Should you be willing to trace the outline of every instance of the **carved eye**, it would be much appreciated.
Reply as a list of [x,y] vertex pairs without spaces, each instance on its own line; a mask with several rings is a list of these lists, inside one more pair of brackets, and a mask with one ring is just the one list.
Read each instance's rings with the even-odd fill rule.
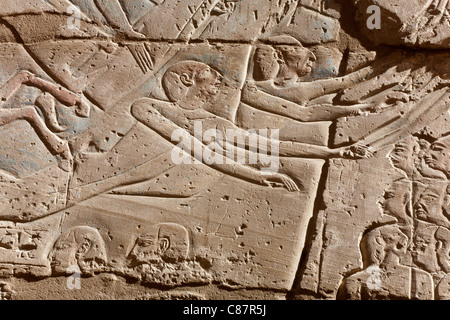
[[384,198],[387,199],[389,199],[395,197],[395,193],[392,191],[386,191],[384,194]]
[[421,199],[424,201],[428,204],[435,202],[437,199],[438,198],[430,195],[426,195],[428,196],[425,196]]
[[399,154],[407,152],[407,149],[401,147],[398,147],[394,148],[393,152],[397,154]]

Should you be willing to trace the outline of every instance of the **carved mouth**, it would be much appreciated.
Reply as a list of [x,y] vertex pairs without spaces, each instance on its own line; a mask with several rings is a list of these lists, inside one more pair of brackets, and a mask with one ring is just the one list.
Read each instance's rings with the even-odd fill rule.
[[418,217],[423,218],[427,216],[427,213],[425,209],[421,208],[417,208],[416,210],[415,208],[415,212],[417,216]]
[[429,157],[424,157],[425,163],[428,165],[433,165],[435,162],[433,158]]
[[61,262],[57,261],[53,261],[50,263],[51,267],[56,267],[61,266]]

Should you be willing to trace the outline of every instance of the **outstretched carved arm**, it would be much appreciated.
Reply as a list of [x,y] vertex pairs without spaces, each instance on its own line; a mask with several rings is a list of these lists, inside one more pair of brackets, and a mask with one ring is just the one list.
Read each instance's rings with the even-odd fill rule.
[[352,145],[347,147],[343,147],[332,149],[327,147],[288,141],[277,141],[257,135],[259,153],[257,153],[247,150],[250,147],[246,144],[233,144],[227,141],[221,147],[223,153],[226,150],[235,150],[232,148],[237,147],[245,154],[245,159],[256,159],[259,154],[268,155],[270,154],[273,159],[274,153],[273,147],[276,146],[278,156],[287,158],[291,157],[296,158],[323,159],[338,158],[356,159],[367,158],[374,156],[367,146],[359,144]]
[[311,82],[299,82],[286,87],[276,87],[273,82],[268,81],[259,83],[256,85],[264,91],[273,95],[279,96],[294,103],[304,105],[313,99],[326,95],[339,92],[347,88],[349,88],[365,80],[374,73],[373,67],[367,67],[342,77],[329,79],[318,80]]
[[374,73],[373,67],[369,66],[349,74],[341,77],[328,79],[318,80],[312,84],[316,83],[322,87],[323,93],[316,96],[311,96],[311,100],[312,99],[325,95],[338,92],[345,89],[353,86],[364,81]]
[[361,104],[350,106],[315,105],[311,106],[302,106],[298,104],[272,95],[262,91],[252,84],[246,84],[243,89],[242,96],[242,101],[247,104],[257,109],[291,118],[298,121],[305,122],[330,121],[347,116],[354,115],[361,111],[370,111],[374,108],[374,104]]
[[[271,176],[264,175],[256,170],[236,162],[220,154],[216,153],[214,162],[208,165],[215,169],[228,175],[234,176],[244,180],[263,185],[271,185],[278,182],[284,184],[289,191],[298,191],[296,184],[288,177],[277,173]],[[134,117],[145,125],[159,134],[167,140],[171,141],[172,135],[176,130],[184,130],[173,122],[162,115],[152,104],[164,102],[158,102],[152,99],[140,99],[133,104],[131,112]],[[191,152],[191,156],[203,163],[203,155],[206,149],[214,153],[200,141],[186,131],[186,136],[190,139],[182,139],[177,146],[182,146],[185,151],[187,150]]]
[[[372,156],[367,147],[357,144],[351,146],[332,149],[327,147],[288,141],[280,141],[264,135],[260,133],[252,133],[237,126],[231,121],[216,116],[204,110],[198,110],[199,113],[195,116],[191,113],[190,115],[191,119],[201,119],[205,121],[213,119],[215,125],[227,139],[223,143],[220,139],[215,142],[224,150],[231,150],[235,147],[240,148],[240,153],[244,152],[246,159],[255,159],[257,155],[250,151],[256,146],[251,145],[250,141],[258,141],[259,150],[265,154],[274,154],[272,148],[276,145],[278,155],[282,157],[313,158],[323,159],[336,158],[340,157],[354,159],[368,157]],[[186,127],[186,116],[180,108],[166,102],[150,99],[146,99],[148,103],[167,119],[173,122],[180,127]],[[204,141],[203,144],[208,144],[212,141]],[[235,144],[236,137],[240,137]],[[189,133],[193,135],[192,129]],[[295,108],[300,108],[296,104]],[[229,133],[233,134],[230,137]]]

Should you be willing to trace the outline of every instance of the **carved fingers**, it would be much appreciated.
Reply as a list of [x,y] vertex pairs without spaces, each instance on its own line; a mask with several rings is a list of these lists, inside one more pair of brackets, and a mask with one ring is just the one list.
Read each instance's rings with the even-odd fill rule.
[[32,73],[26,70],[21,70],[17,75],[18,79],[22,80],[21,81],[21,83],[25,84],[31,81],[35,78],[35,75]]
[[77,102],[75,108],[75,112],[77,116],[84,118],[88,118],[90,115],[90,109],[91,109],[90,105],[86,100],[85,98],[81,97]]
[[275,187],[280,187],[280,186],[286,189],[290,192],[293,192],[300,191],[299,187],[297,185],[293,180],[293,179],[286,175],[282,174],[276,174],[268,178],[264,181],[268,186]]
[[386,99],[386,103],[391,104],[391,103],[402,102],[408,102],[409,100],[409,95],[403,92],[394,91],[387,94]]
[[368,146],[360,145],[356,144],[349,147],[345,147],[340,149],[340,153],[341,157],[348,159],[356,159],[371,158],[373,157],[373,153]]
[[443,14],[445,11],[446,10],[450,9],[450,4],[449,0],[434,0],[432,4],[431,4],[429,8],[429,12],[435,14]]
[[256,86],[255,82],[251,81],[247,81],[245,84],[244,89],[244,91],[247,91],[251,93],[256,93],[258,91],[257,84]]
[[130,51],[132,54],[135,60],[141,69],[143,73],[146,73],[154,69],[154,62],[152,57],[150,53],[150,48],[145,43],[143,44],[137,43],[139,44],[130,44],[127,46]]

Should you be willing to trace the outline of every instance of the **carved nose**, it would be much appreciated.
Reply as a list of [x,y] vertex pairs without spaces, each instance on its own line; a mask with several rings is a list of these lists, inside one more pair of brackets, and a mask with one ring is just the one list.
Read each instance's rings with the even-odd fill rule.
[[315,60],[316,62],[317,58],[314,54],[315,53],[310,52],[310,58],[309,59],[314,62]]
[[224,80],[224,76],[223,76],[218,72],[216,72],[217,78],[216,83],[220,84]]
[[420,199],[414,206],[413,204],[413,209],[416,210],[424,210],[425,208],[422,202],[422,199]]

